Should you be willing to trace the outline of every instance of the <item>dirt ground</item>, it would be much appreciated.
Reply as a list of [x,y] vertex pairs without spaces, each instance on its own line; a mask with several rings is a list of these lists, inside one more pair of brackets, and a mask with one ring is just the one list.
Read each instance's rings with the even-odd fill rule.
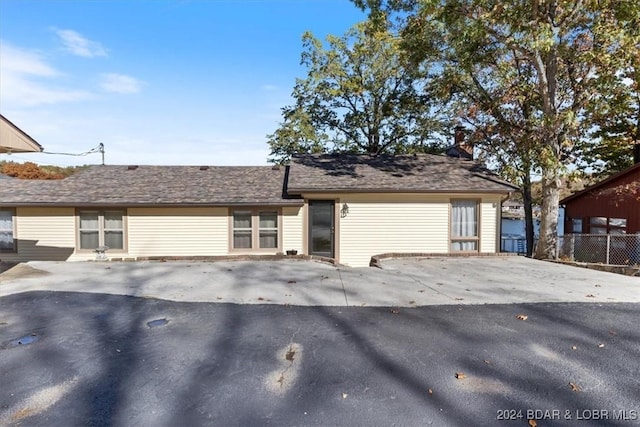
[[45,271],[34,268],[26,264],[18,263],[0,262],[0,282],[13,280],[18,279],[36,277],[48,275],[51,273]]

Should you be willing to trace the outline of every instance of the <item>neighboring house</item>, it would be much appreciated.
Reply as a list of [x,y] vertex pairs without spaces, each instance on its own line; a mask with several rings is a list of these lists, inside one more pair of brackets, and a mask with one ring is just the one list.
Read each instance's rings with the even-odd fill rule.
[[600,182],[570,196],[560,201],[565,208],[565,219],[564,228],[565,234],[572,233],[605,234],[629,234],[640,233],[640,145],[636,145],[635,154],[636,164]]
[[107,257],[111,259],[138,259],[162,257],[210,257],[240,254],[278,254],[294,249],[300,254],[329,257],[350,266],[367,266],[372,255],[384,253],[494,253],[499,251],[501,201],[518,188],[501,180],[476,162],[436,155],[373,156],[361,155],[306,155],[297,157],[286,167],[112,166],[94,166],[65,179],[54,181],[13,180],[11,188],[0,185],[0,259],[7,261],[45,260],[94,260],[96,247],[108,246]]
[[35,152],[43,152],[43,147],[27,134],[2,115],[0,113],[0,153],[12,153]]
[[512,219],[523,219],[525,214],[523,202],[518,200],[506,200],[502,205],[502,217]]

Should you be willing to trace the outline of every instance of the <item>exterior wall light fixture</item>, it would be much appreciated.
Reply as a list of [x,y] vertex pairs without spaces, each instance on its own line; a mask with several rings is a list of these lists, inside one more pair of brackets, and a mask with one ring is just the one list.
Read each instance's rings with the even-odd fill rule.
[[341,218],[345,218],[348,215],[349,211],[349,207],[347,203],[344,203],[341,208],[340,212],[340,216]]

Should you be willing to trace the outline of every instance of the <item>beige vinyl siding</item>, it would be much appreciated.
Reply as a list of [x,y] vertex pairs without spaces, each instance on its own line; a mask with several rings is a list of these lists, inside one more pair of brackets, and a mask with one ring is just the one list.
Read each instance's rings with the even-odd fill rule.
[[338,212],[346,202],[350,212],[343,218],[339,218],[339,262],[355,267],[368,266],[372,255],[390,252],[415,252],[446,253],[448,249],[448,231],[449,199],[442,196],[420,195],[390,195],[366,196],[343,196],[340,200]]
[[498,243],[500,238],[498,235],[500,229],[499,225],[500,217],[500,196],[495,196],[493,197],[487,197],[483,198],[480,207],[480,252],[485,253],[490,253],[499,252],[499,245]]
[[285,252],[288,250],[297,250],[299,254],[307,252],[303,246],[303,232],[304,228],[303,219],[303,207],[284,207],[282,210],[282,238],[283,246],[282,250]]
[[0,153],[11,152],[38,152],[42,151],[36,142],[30,137],[6,122],[4,118],[0,118]]
[[20,207],[15,210],[16,214],[14,227],[15,233],[14,237],[17,241],[17,253],[1,253],[0,258],[4,261],[19,261],[42,260],[62,261],[70,259],[74,253],[75,243],[75,210],[71,208],[42,208]]
[[339,262],[354,267],[368,266],[371,256],[388,252],[409,253],[413,252],[430,253],[449,253],[450,239],[449,231],[451,199],[480,199],[480,251],[489,253],[497,251],[500,195],[456,194],[425,194],[394,193],[390,194],[304,194],[305,199],[310,200],[323,199],[336,200],[338,213],[344,204],[348,204],[349,212],[343,219],[336,213],[336,254]]
[[228,238],[229,234],[227,208],[129,208],[127,228],[128,256],[133,257],[164,256],[213,256],[226,255],[228,251]]

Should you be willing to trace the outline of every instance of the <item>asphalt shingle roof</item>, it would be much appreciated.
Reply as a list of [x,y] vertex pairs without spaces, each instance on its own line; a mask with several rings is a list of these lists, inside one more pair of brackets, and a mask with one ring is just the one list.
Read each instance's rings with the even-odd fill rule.
[[476,162],[443,156],[431,155],[372,156],[343,154],[337,155],[301,155],[293,158],[288,173],[287,194],[284,193],[287,169],[283,167],[175,166],[92,166],[65,179],[45,181],[39,180],[6,179],[0,186],[0,205],[11,206],[29,205],[58,206],[173,206],[290,205],[301,206],[303,202],[299,195],[304,192],[506,192],[517,189]]
[[201,205],[205,206],[226,205],[302,205],[302,200],[282,198],[285,173],[284,167],[276,169],[269,166],[258,167],[142,166],[133,167],[123,166],[92,166],[85,170],[62,180],[45,181],[25,180],[12,180],[0,186],[0,204],[9,205],[64,205],[73,206],[106,205],[131,206],[140,205]]
[[322,154],[294,156],[291,163],[287,190],[289,194],[299,194],[303,192],[476,192],[512,192],[518,188],[503,180],[477,162],[444,156],[425,154],[392,156],[388,155]]

